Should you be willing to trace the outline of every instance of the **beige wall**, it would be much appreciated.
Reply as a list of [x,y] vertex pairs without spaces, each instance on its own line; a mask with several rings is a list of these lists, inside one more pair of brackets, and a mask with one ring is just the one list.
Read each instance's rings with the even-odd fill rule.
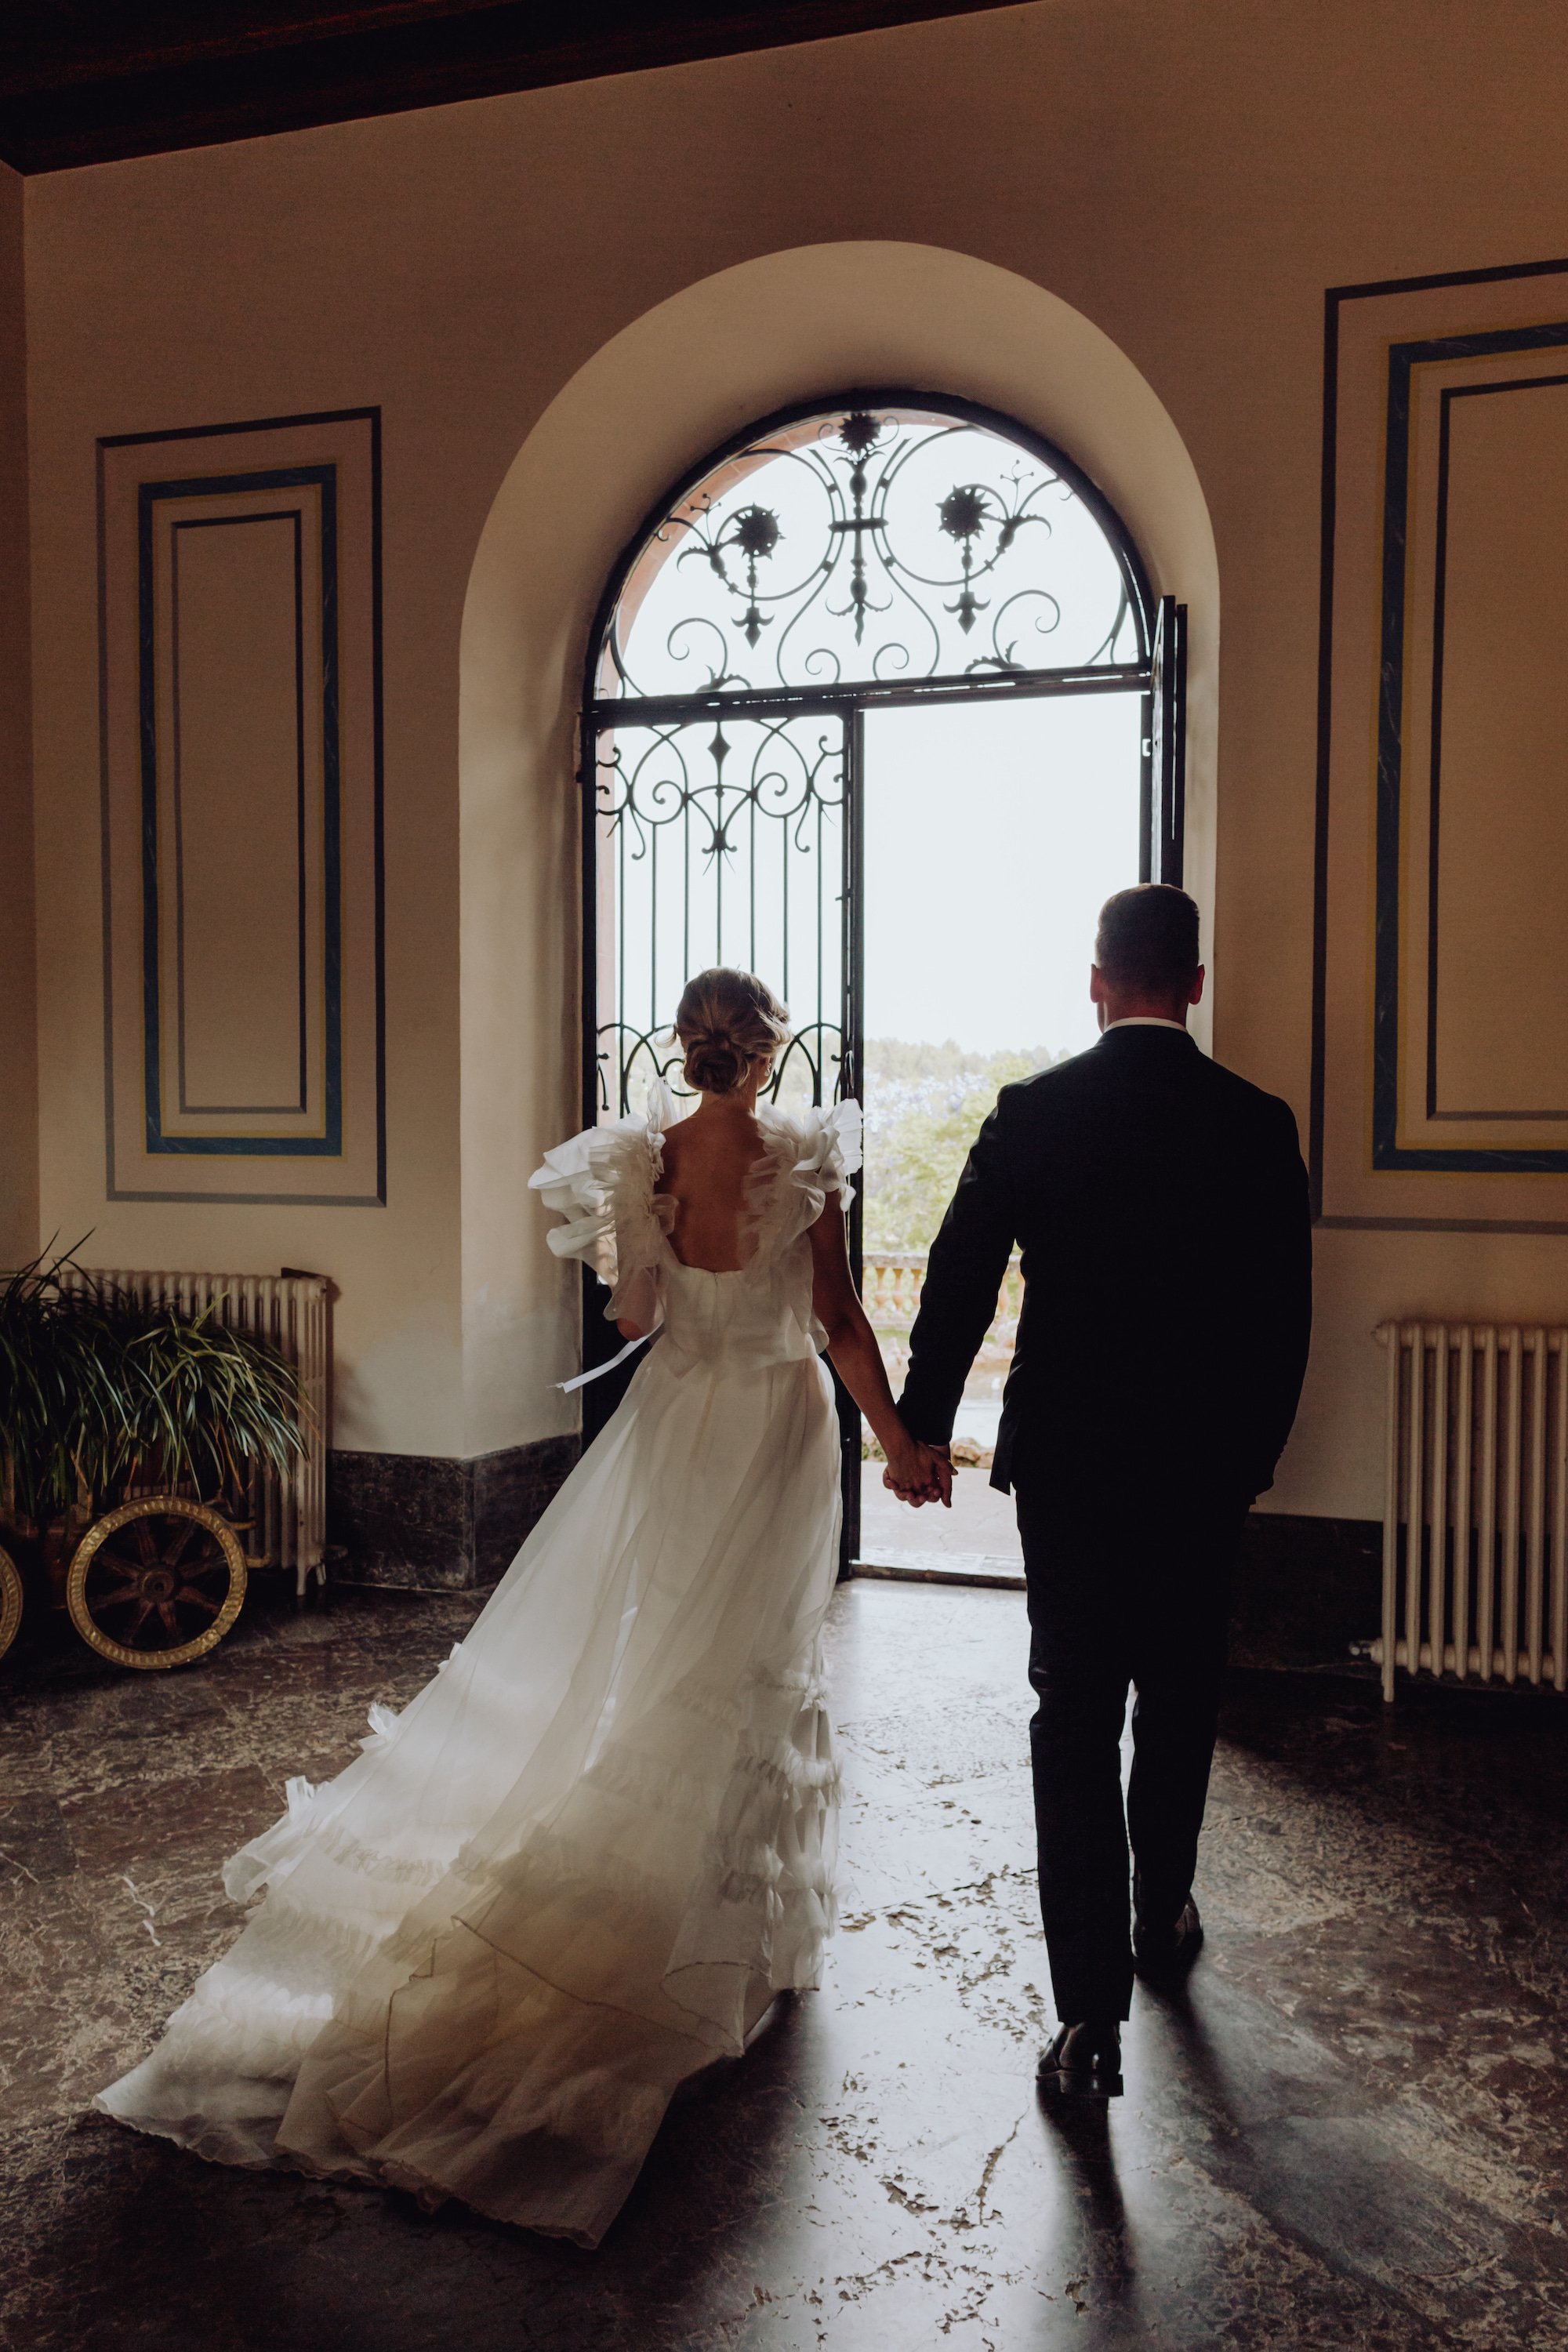
[[[1568,26],[1557,0],[1044,0],[1019,9],[33,181],[27,188],[39,894],[44,906],[42,1223],[96,1231],[100,1261],[322,1265],[342,1286],[339,1444],[443,1453],[548,1433],[563,1422],[547,1385],[570,1355],[569,1292],[550,1270],[521,1187],[531,1156],[571,1108],[574,1003],[568,730],[560,708],[580,651],[580,614],[564,611],[528,726],[559,763],[560,803],[511,820],[511,866],[491,870],[489,918],[459,921],[458,641],[469,574],[491,505],[534,425],[596,352],[665,299],[752,257],[853,238],[950,247],[1047,289],[1119,346],[1189,453],[1213,522],[1226,630],[1219,667],[1215,1045],[1224,1059],[1308,1107],[1322,289],[1347,280],[1530,259],[1568,246],[1568,162],[1559,116]],[[385,420],[389,1206],[258,1211],[103,1201],[92,450],[94,436],[380,403]],[[1417,1307],[1568,1314],[1568,1244],[1547,1237],[1323,1234],[1321,1343],[1303,1423],[1275,1498],[1280,1507],[1369,1515],[1378,1508],[1379,1366],[1367,1332],[1383,1312]],[[492,988],[509,902],[531,970],[527,1031],[497,1055]],[[462,822],[508,781],[470,745]],[[976,391],[996,354],[953,352],[951,391]],[[516,1185],[516,1264],[495,1248]],[[552,530],[578,528],[570,495],[552,509]]]
[[26,350],[23,259],[23,181],[0,164],[0,1267],[30,1257],[37,1244],[38,1201],[31,793],[28,751],[29,688],[27,595]]

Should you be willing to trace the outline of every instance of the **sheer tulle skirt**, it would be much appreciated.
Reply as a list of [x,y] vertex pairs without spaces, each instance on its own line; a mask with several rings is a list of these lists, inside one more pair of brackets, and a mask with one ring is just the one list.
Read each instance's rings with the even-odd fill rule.
[[619,2208],[679,2082],[742,2042],[776,1990],[815,1984],[831,1918],[837,1777],[821,1682],[820,1632],[837,1563],[838,1439],[830,1381],[816,1358],[759,1365],[691,1358],[668,1340],[656,1344],[611,1423],[553,1502],[465,1640],[399,1718],[377,1710],[362,1758],[328,1786],[289,1783],[289,1812],[228,1864],[230,1895],[267,1894],[230,1953],[202,1979],[149,2060],[100,2096],[108,2111],[215,2159],[384,2180],[594,2245]]

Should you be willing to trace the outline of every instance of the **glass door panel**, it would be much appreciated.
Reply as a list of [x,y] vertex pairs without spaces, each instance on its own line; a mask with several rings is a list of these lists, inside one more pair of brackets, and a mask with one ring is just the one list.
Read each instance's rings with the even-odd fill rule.
[[[1105,898],[1140,877],[1142,697],[1133,692],[867,710],[864,719],[864,1087],[868,1148],[863,1212],[864,1294],[898,1392],[928,1252],[968,1150],[1001,1086],[1092,1045],[1099,1031],[1087,989],[1096,918]],[[870,1564],[1016,1574],[1021,1564],[1011,1500],[989,1488],[988,1477],[1020,1297],[1016,1269],[1005,1281],[994,1322],[970,1376],[955,1432],[955,1456],[963,1461],[952,1513],[900,1506],[882,1488],[880,1459],[863,1462],[859,1558]]]
[[[847,878],[847,720],[840,715],[748,716],[725,711],[674,723],[604,725],[596,735],[592,839],[595,952],[590,969],[593,1110],[601,1123],[643,1110],[656,1077],[683,1097],[679,1051],[669,1027],[687,979],[722,963],[758,971],[789,1005],[794,1033],[771,1089],[784,1106],[832,1102],[842,1090],[852,954]],[[621,1343],[603,1315],[604,1292],[592,1274],[584,1275],[584,1369],[608,1362]],[[584,1443],[609,1420],[635,1370],[635,1360],[583,1390]],[[840,1389],[845,1452],[846,1541],[854,1544],[858,1417]]]
[[702,969],[726,963],[757,971],[789,1005],[795,1034],[776,1080],[780,1102],[833,1101],[839,1089],[845,1021],[845,722],[837,716],[758,718],[724,713],[679,724],[605,727],[598,736],[595,765],[598,1116],[609,1119],[643,1108],[651,1079],[664,1074],[679,1089],[679,1055],[668,1031],[685,982]]

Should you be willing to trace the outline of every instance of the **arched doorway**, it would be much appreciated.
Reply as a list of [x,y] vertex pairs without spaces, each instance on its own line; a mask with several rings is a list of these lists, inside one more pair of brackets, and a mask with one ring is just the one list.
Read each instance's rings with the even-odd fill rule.
[[[583,1114],[580,727],[584,665],[605,594],[641,516],[668,510],[659,493],[747,423],[838,385],[951,386],[1070,452],[1126,521],[1157,594],[1177,593],[1191,607],[1184,864],[1187,887],[1211,910],[1216,851],[1219,576],[1214,533],[1200,478],[1176,421],[1134,363],[1089,317],[1041,286],[968,253],[898,240],[861,239],[805,246],[754,257],[668,293],[618,328],[552,395],[501,474],[477,543],[463,614],[459,720],[461,1322],[454,1336],[465,1451],[475,1454],[574,1437],[585,1392],[561,1393],[602,1320],[544,1244],[536,1215],[518,1213],[521,1178]],[[1211,988],[1193,1024],[1205,1044]]]
[[[1152,596],[1140,552],[1113,508],[1071,457],[1016,421],[973,404],[893,389],[798,404],[736,436],[658,504],[612,573],[590,642],[583,719],[584,1110],[590,1122],[638,1109],[650,1081],[677,1065],[667,1023],[685,977],[710,962],[759,969],[791,1003],[796,1037],[774,1080],[781,1097],[819,1101],[867,1091],[868,911],[878,904],[879,835],[923,828],[931,870],[941,871],[944,824],[985,824],[978,764],[1010,771],[1001,823],[993,810],[986,851],[1004,865],[1039,817],[1019,715],[1075,717],[1080,797],[1100,802],[1099,891],[1135,877],[1182,878],[1185,608]],[[968,732],[973,760],[949,757],[950,792],[931,774],[918,792],[921,740],[955,743],[954,722]],[[857,1546],[859,1426],[846,1413],[847,1556]],[[618,1381],[589,1391],[590,1428],[614,1405]],[[587,1317],[590,1355],[611,1352],[600,1318]],[[926,919],[950,929],[954,907],[938,895]],[[852,1240],[859,1259],[864,1219],[858,1205]]]

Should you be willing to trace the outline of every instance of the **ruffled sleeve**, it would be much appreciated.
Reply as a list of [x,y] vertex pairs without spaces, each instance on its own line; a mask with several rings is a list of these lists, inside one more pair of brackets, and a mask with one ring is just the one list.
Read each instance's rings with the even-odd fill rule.
[[847,1192],[850,1179],[862,1166],[862,1111],[858,1100],[845,1099],[826,1109],[809,1109],[794,1117],[800,1149],[790,1171],[791,1181],[811,1203],[810,1222],[819,1215],[829,1193]]
[[861,1112],[859,1103],[847,1099],[829,1108],[782,1111],[769,1105],[761,1115],[769,1153],[753,1181],[752,1213],[759,1256],[789,1245],[816,1222],[830,1194],[847,1192],[850,1179],[861,1165]]
[[604,1311],[607,1320],[627,1319],[651,1329],[661,1318],[658,1276],[674,1203],[653,1190],[663,1169],[663,1135],[673,1107],[667,1087],[653,1089],[647,1114],[583,1131],[545,1154],[544,1162],[529,1179],[530,1186],[563,1222],[548,1232],[548,1245],[558,1257],[574,1257],[590,1265],[611,1293]]
[[621,1131],[589,1129],[546,1152],[543,1164],[530,1176],[529,1187],[540,1194],[545,1207],[565,1220],[547,1233],[548,1246],[559,1257],[575,1257],[591,1265],[605,1282],[614,1286],[616,1260],[610,1202],[613,1189],[603,1165],[605,1141]]

